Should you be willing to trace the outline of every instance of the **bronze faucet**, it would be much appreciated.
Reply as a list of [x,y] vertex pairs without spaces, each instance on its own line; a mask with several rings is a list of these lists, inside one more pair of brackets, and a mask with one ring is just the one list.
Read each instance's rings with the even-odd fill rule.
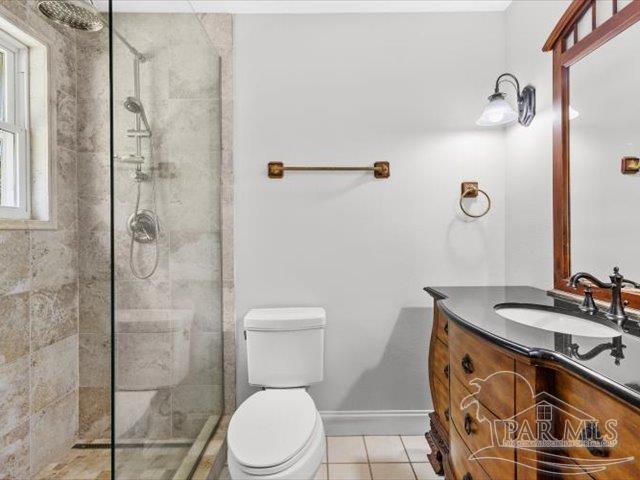
[[[625,279],[619,272],[619,268],[615,267],[612,275],[609,276],[611,283],[606,283],[601,281],[589,273],[581,272],[574,274],[569,281],[569,285],[573,288],[577,288],[581,280],[587,280],[599,288],[610,289],[612,293],[611,304],[607,313],[606,317],[617,322],[620,325],[626,321],[628,317],[624,310],[624,304],[622,300],[622,289],[626,286],[631,286],[636,288],[640,288],[640,283]],[[580,309],[594,314],[597,309],[593,300],[590,286],[585,287],[585,299]]]
[[601,354],[603,352],[609,350],[611,355],[614,359],[615,365],[620,365],[621,360],[625,358],[624,351],[626,347],[622,342],[622,336],[614,337],[611,342],[603,343],[596,346],[589,351],[584,353],[579,353],[579,345],[573,342],[570,346],[571,355],[581,360],[590,360]]

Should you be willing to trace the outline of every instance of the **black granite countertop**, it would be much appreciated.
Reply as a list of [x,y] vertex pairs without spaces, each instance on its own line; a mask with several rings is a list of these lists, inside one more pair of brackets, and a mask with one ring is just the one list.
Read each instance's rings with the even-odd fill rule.
[[[449,317],[481,336],[515,353],[549,361],[554,361],[640,409],[640,325],[634,321],[629,321],[621,328],[607,318],[600,312],[594,316],[583,314],[576,303],[550,296],[547,291],[525,286],[493,287],[428,287],[424,289],[434,298]],[[559,333],[522,324],[505,318],[496,313],[494,306],[505,303],[537,305],[559,309],[576,316],[604,324],[618,331],[619,337],[589,337]],[[616,348],[606,348],[590,359],[577,357],[593,350],[594,354],[608,345]],[[577,345],[577,354],[572,350],[571,345]],[[624,357],[620,358],[620,351]]]

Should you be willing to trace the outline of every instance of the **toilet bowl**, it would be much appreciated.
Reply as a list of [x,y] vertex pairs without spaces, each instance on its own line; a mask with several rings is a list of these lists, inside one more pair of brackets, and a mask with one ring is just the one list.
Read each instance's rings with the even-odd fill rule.
[[325,311],[321,308],[272,308],[251,310],[244,319],[249,384],[265,388],[244,401],[232,416],[227,435],[229,472],[233,480],[261,479],[266,480],[313,480],[325,454],[325,436],[322,420],[313,400],[307,392],[305,387],[323,380]]
[[322,421],[313,401],[305,389],[268,389],[254,394],[241,405],[231,420],[228,435],[228,462],[230,474],[233,479],[252,479],[259,478],[267,480],[278,479],[313,479],[322,462],[325,452],[325,439]]

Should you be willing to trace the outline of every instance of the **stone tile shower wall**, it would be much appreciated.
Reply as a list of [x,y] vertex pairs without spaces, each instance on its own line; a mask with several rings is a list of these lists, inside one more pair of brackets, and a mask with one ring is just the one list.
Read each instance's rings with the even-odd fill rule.
[[236,403],[236,335],[234,237],[234,183],[233,150],[233,17],[229,14],[202,14],[197,15],[220,57],[221,146],[221,213],[222,281],[223,348],[224,408],[225,413],[230,414],[235,411]]
[[107,29],[97,32],[77,32],[77,42],[79,59],[77,76],[78,112],[77,136],[78,141],[78,221],[81,234],[79,240],[79,437],[84,440],[109,437],[110,425],[110,372],[111,283],[110,278],[110,193],[109,58],[109,35]]
[[50,46],[50,79],[54,96],[51,100],[58,137],[52,147],[57,169],[56,174],[58,225],[56,230],[0,230],[0,478],[25,479],[64,453],[74,444],[78,425],[78,265],[76,144],[76,48],[74,32],[50,24],[35,11],[35,2],[9,0],[0,3],[0,14],[33,35],[47,39]]
[[[115,228],[116,250],[116,318],[133,318],[127,311],[138,310],[141,317],[153,315],[145,310],[192,310],[193,322],[190,338],[190,364],[187,376],[176,388],[165,387],[157,389],[144,415],[127,431],[117,431],[118,436],[137,439],[195,438],[211,415],[220,414],[222,409],[222,365],[220,233],[220,59],[193,15],[172,14],[117,14],[114,26],[139,50],[152,58],[141,65],[141,95],[153,132],[153,159],[157,169],[157,210],[161,223],[159,268],[151,278],[141,281],[132,275],[129,265],[129,236],[124,226],[135,205],[135,186],[132,165],[116,164]],[[79,221],[83,235],[80,242],[80,432],[86,439],[108,435],[109,405],[109,186],[108,37],[80,32],[78,36],[79,51],[84,56],[78,72],[79,121],[78,128],[80,190],[79,195]],[[133,58],[119,41],[114,40],[115,147],[117,156],[135,152],[135,143],[126,136],[126,129],[134,127],[134,116],[122,106],[124,99],[133,93]],[[133,357],[122,351],[135,343],[134,333],[126,333],[117,327],[121,376],[135,383],[131,370],[140,368],[140,363],[154,366],[146,373],[171,373],[174,368],[171,349],[140,351],[135,363],[128,364]],[[116,415],[136,408],[135,403],[146,396],[130,392],[116,399]],[[146,270],[153,261],[153,246],[142,246],[136,259]],[[142,208],[151,208],[151,183],[142,185]],[[163,332],[157,332],[157,341],[163,342]],[[148,157],[147,145],[144,141],[143,154]]]

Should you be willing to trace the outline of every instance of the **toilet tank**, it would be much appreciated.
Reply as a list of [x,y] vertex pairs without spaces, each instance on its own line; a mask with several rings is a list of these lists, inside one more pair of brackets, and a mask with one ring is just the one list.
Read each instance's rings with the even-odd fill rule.
[[246,342],[248,374],[249,383],[253,385],[274,388],[304,387],[323,380],[324,350],[324,331],[326,323],[326,314],[323,308],[311,307],[302,308],[275,308],[251,309],[244,318],[244,327]]

